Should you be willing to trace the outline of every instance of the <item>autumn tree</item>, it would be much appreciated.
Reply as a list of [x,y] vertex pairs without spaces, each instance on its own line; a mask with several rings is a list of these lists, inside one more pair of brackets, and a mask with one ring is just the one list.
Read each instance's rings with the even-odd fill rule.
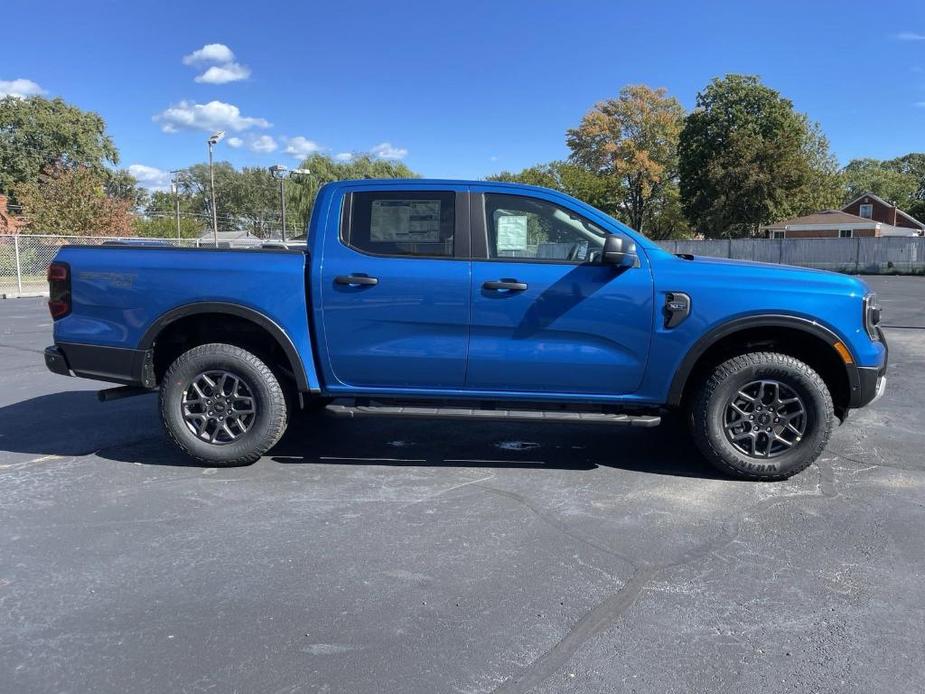
[[761,225],[780,217],[813,211],[836,204],[838,189],[835,167],[824,136],[805,116],[795,111],[791,102],[760,82],[758,76],[728,75],[714,80],[698,94],[696,108],[686,119],[679,146],[680,194],[685,214],[697,230],[707,236],[726,237],[754,234]]
[[47,167],[35,181],[21,182],[13,187],[13,192],[22,207],[22,213],[27,225],[23,233],[93,236],[134,236],[132,224],[132,203],[128,200],[107,195],[105,176],[89,167],[80,166],[72,168],[57,165]]
[[643,233],[655,207],[666,195],[666,190],[676,182],[679,135],[683,126],[684,110],[680,103],[663,88],[654,89],[644,85],[632,85],[623,88],[618,97],[600,102],[585,115],[578,127],[567,131],[567,144],[571,150],[570,160],[611,181],[611,187],[618,192],[618,211],[629,225]]
[[22,99],[11,97],[0,98],[0,194],[15,194],[14,187],[19,184],[36,182],[49,167],[63,169],[80,167],[88,169],[97,174],[104,174],[108,164],[117,164],[119,159],[115,144],[106,132],[105,122],[98,114],[82,110],[59,99],[47,99],[36,96]]

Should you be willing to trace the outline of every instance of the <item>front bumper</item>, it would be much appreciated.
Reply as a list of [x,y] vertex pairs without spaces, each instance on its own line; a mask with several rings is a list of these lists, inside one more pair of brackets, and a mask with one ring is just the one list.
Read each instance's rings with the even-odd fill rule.
[[885,391],[887,369],[889,357],[888,345],[882,331],[878,328],[879,339],[884,346],[885,354],[882,366],[878,367],[857,367],[858,383],[852,390],[849,407],[854,408],[863,407],[874,402],[882,396]]

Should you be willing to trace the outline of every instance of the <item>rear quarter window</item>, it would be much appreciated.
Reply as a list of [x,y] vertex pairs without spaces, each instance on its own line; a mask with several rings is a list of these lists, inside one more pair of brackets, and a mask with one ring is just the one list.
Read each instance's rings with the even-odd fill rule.
[[342,239],[347,246],[364,253],[382,256],[435,257],[450,257],[454,256],[455,230],[455,194],[451,191],[390,191],[386,192],[358,192],[352,194],[342,225]]

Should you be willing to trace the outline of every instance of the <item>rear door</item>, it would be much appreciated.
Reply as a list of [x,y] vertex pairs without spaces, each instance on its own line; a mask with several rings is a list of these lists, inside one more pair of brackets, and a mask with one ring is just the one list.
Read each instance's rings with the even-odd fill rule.
[[560,395],[575,394],[621,395],[637,390],[646,365],[653,320],[653,285],[646,257],[640,252],[638,267],[621,268],[600,264],[599,257],[605,235],[612,232],[575,211],[561,198],[541,192],[528,195],[507,194],[473,187],[471,221],[473,254],[472,275],[472,312],[466,385],[469,389],[526,392]]
[[330,390],[373,389],[442,389],[463,387],[465,379],[468,332],[470,275],[467,192],[424,184],[417,186],[346,189],[339,218],[339,233],[326,229],[322,267],[322,316]]

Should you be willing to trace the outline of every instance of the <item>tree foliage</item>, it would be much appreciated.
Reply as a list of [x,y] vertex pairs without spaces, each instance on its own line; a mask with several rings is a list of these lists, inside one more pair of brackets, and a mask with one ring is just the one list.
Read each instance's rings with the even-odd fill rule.
[[914,175],[902,171],[891,162],[867,158],[853,160],[842,170],[845,181],[845,203],[853,200],[865,193],[870,192],[905,210],[915,201],[920,184]]
[[19,184],[36,182],[50,166],[58,169],[83,168],[102,175],[107,164],[117,164],[119,159],[115,144],[106,132],[105,123],[98,114],[82,110],[59,99],[50,99],[34,96],[23,99],[11,97],[0,98],[0,193],[16,195],[14,188]]
[[286,185],[287,205],[287,227],[296,234],[305,234],[316,196],[321,186],[327,183],[340,180],[371,179],[418,178],[419,175],[402,162],[380,159],[364,153],[351,155],[350,159],[339,161],[321,154],[314,154],[301,162],[299,168],[309,170],[309,175],[289,178]]
[[619,204],[619,188],[615,186],[613,181],[577,164],[563,161],[554,161],[549,163],[535,165],[516,173],[507,171],[502,171],[486,178],[491,181],[506,181],[555,189],[577,198],[601,210],[611,214],[617,211]]
[[106,193],[106,175],[85,166],[69,167],[57,165],[47,167],[37,180],[20,183],[14,186],[13,191],[22,207],[23,216],[27,225],[23,233],[93,236],[132,236],[134,232],[132,222],[131,201],[112,197]]
[[606,179],[612,179],[611,188],[618,192],[619,207],[630,226],[644,233],[652,215],[652,207],[658,204],[677,177],[679,135],[683,126],[684,110],[680,103],[663,88],[654,89],[644,85],[632,85],[623,88],[618,97],[600,102],[585,115],[578,127],[567,131],[567,143],[572,152],[570,159]]
[[802,213],[827,202],[837,187],[834,162],[828,150],[828,144],[821,132],[776,91],[762,84],[756,76],[729,75],[714,79],[697,97],[697,107],[687,118],[680,138],[679,163],[681,200],[685,214],[697,230],[707,236],[738,236],[757,232],[759,226],[784,216]]

